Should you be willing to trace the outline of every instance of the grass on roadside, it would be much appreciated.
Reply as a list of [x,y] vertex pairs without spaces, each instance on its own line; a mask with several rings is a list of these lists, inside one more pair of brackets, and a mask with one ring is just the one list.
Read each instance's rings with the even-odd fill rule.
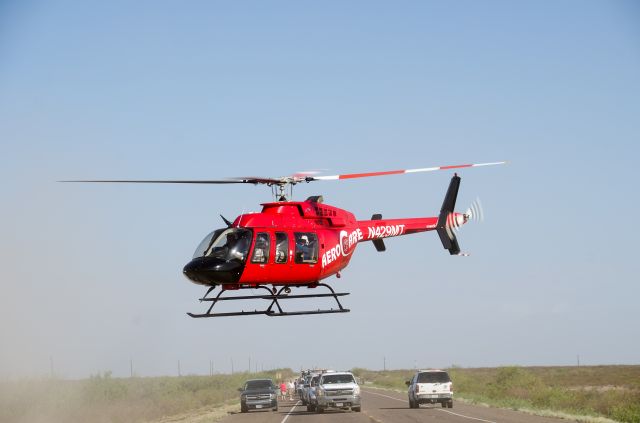
[[159,419],[166,416],[172,416],[206,407],[220,406],[231,401],[239,401],[239,394],[237,390],[247,379],[258,378],[274,378],[278,372],[282,378],[291,378],[295,374],[289,369],[279,369],[274,371],[259,373],[238,373],[231,375],[135,378],[113,378],[109,372],[82,380],[41,379],[6,382],[0,383],[0,421],[8,423],[57,422],[73,423],[78,422],[112,423],[125,422],[140,422]]
[[[454,384],[455,395],[474,402],[483,403],[502,408],[557,411],[570,414],[603,417],[626,423],[640,423],[640,366],[592,366],[570,367],[511,367],[468,369],[455,367],[448,370]],[[353,369],[354,373],[365,381],[384,388],[406,390],[405,381],[412,377],[414,370],[374,371],[363,369]]]

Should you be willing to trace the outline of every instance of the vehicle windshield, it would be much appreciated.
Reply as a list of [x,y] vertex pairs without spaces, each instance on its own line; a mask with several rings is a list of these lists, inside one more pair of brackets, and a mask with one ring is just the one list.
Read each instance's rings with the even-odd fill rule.
[[205,237],[196,250],[194,254],[194,258],[201,257],[214,257],[228,261],[235,259],[244,261],[247,255],[251,243],[252,233],[250,229],[234,228],[218,229]]
[[446,383],[451,382],[448,373],[444,372],[424,372],[419,374],[417,379],[417,383]]
[[322,383],[325,384],[334,384],[353,383],[355,382],[353,376],[350,374],[335,374],[331,375],[324,375],[322,379]]
[[271,380],[254,380],[252,381],[248,381],[245,385],[244,390],[248,390],[267,389],[272,388],[273,385]]

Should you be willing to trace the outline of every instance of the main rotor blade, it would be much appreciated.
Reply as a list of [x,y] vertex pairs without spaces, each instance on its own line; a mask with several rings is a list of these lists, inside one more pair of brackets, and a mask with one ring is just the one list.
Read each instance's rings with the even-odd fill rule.
[[70,183],[132,183],[155,184],[235,184],[240,183],[263,184],[279,184],[281,181],[277,179],[253,177],[247,177],[245,178],[233,178],[218,180],[67,180],[59,181],[57,182]]
[[454,165],[412,169],[359,173],[344,174],[327,176],[304,176],[312,172],[299,173],[292,176],[278,178],[260,177],[251,176],[209,180],[65,180],[57,182],[70,183],[130,183],[153,184],[237,184],[241,183],[273,185],[285,186],[290,184],[294,185],[301,182],[308,182],[322,180],[336,180],[362,178],[367,177],[392,175],[454,169],[497,165],[506,163],[506,161],[498,162]]
[[488,166],[497,165],[506,163],[506,161],[497,162],[473,164],[452,165],[424,168],[400,170],[384,171],[378,172],[358,173],[324,176],[307,177],[307,181],[320,180],[336,180],[360,178],[378,176],[383,176],[401,174],[425,172],[463,168]]

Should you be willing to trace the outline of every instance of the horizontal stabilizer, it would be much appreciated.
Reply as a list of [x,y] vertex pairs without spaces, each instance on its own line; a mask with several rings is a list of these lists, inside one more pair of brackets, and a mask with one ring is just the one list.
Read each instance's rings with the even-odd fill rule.
[[[386,251],[386,247],[384,243],[383,239],[375,239],[371,241],[373,242],[374,246],[378,252],[382,252]],[[371,220],[381,220],[382,218],[382,214],[373,214]]]
[[378,252],[384,252],[386,249],[383,239],[376,239],[372,241],[375,247]]

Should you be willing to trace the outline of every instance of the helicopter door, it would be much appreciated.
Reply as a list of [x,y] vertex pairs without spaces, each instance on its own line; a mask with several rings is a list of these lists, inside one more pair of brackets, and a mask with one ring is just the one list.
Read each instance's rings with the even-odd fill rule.
[[320,247],[317,234],[314,232],[294,232],[294,269],[294,273],[297,280],[308,282],[315,281],[319,279],[322,268],[318,260]]
[[270,263],[273,263],[270,268],[271,271],[270,276],[273,281],[286,282],[292,282],[291,275],[292,277],[293,250],[290,246],[290,237],[288,233],[284,232],[275,232],[274,256]]
[[288,237],[287,233],[283,232],[275,232],[275,251],[274,264],[287,264],[289,260],[289,244]]
[[253,270],[253,279],[257,282],[269,281],[269,270],[270,246],[270,237],[268,232],[257,232],[256,234],[253,251],[251,255],[251,262]]

